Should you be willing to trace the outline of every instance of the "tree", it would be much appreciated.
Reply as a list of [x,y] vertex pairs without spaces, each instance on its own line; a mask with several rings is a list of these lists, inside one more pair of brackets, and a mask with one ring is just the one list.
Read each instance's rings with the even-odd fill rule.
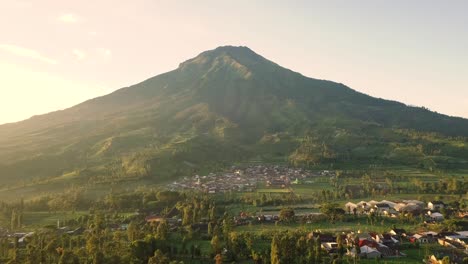
[[280,221],[288,222],[292,222],[294,219],[295,213],[293,209],[291,208],[282,208],[279,213],[279,217]]
[[312,237],[307,239],[307,263],[314,263],[315,261],[315,239]]
[[168,231],[168,227],[166,221],[161,221],[158,226],[157,229],[156,234],[156,238],[160,240],[166,240],[167,238]]
[[217,235],[216,235],[212,237],[211,243],[212,249],[214,253],[220,253],[221,251],[221,243]]
[[271,264],[280,264],[280,251],[278,237],[276,236],[274,236],[271,243]]
[[301,236],[297,239],[295,247],[296,250],[295,255],[296,253],[296,258],[298,258],[297,262],[300,264],[305,263],[307,263],[307,255],[306,253],[308,249],[308,244],[307,240],[305,236]]
[[342,236],[339,233],[336,240],[336,242],[338,246],[338,254],[341,259],[344,256],[345,252],[345,248],[343,242]]
[[211,221],[215,220],[216,216],[216,209],[214,205],[211,205],[209,211],[209,220]]
[[131,221],[127,228],[127,232],[128,240],[131,242],[137,239],[138,229],[138,228],[135,222]]
[[213,224],[214,223],[210,222],[208,224],[208,232],[207,230],[208,236],[212,236],[213,234]]
[[331,221],[333,223],[339,217],[345,214],[345,211],[338,206],[338,204],[332,203],[325,203],[327,204],[323,204],[320,209],[320,212],[327,216]]
[[17,214],[16,210],[12,210],[11,215],[11,225],[10,225],[12,230],[15,230],[17,227],[18,222],[17,219]]
[[61,264],[79,264],[79,260],[78,258],[72,251],[68,250],[63,250],[63,251],[60,258],[58,263]]
[[390,190],[390,193],[393,193],[394,186],[393,188],[393,182],[390,178],[386,178],[385,181],[388,186]]
[[88,254],[93,255],[95,255],[98,251],[99,253],[100,242],[98,237],[94,234],[90,234],[87,240],[86,241],[86,247]]
[[322,261],[322,255],[321,242],[320,237],[317,237],[316,241],[315,242],[315,263],[321,263]]
[[148,264],[169,264],[170,262],[170,260],[165,256],[167,255],[163,254],[161,250],[157,249],[154,254],[154,256],[150,257],[148,261]]
[[222,225],[223,223],[222,229],[223,227],[223,234],[226,239],[228,238],[230,232],[231,232],[233,224],[231,218],[228,216],[223,220]]
[[97,252],[97,253],[93,255],[93,262],[91,263],[96,264],[104,264],[105,262],[105,257],[103,253],[101,252]]

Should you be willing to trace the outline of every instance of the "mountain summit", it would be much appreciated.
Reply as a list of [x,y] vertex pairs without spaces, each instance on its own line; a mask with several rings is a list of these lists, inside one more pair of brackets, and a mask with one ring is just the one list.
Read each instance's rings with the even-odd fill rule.
[[468,120],[435,113],[423,108],[410,107],[397,102],[374,98],[356,91],[340,83],[310,78],[277,65],[246,47],[224,46],[205,52],[180,64],[178,68],[102,97],[93,99],[65,110],[39,116],[17,123],[0,126],[0,183],[7,184],[33,179],[39,182],[63,179],[76,183],[154,180],[183,176],[196,171],[214,170],[238,162],[286,162],[300,166],[309,166],[333,164],[404,164],[433,169],[466,166],[468,127]]

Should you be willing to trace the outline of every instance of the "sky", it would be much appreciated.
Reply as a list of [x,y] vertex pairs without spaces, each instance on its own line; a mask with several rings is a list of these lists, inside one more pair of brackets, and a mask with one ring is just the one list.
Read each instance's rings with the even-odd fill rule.
[[265,1],[242,0],[232,1],[202,0],[198,1],[114,0],[79,1],[57,0],[0,0],[0,123],[15,122],[32,116],[66,108],[87,100],[142,81],[156,75],[175,69],[182,62],[204,51],[225,45],[247,46],[259,54],[285,67],[311,77],[336,81],[371,96],[400,101],[410,105],[423,106],[440,113],[468,118],[468,20],[468,1],[460,0],[443,1],[423,0],[373,0],[281,1],[277,0]]

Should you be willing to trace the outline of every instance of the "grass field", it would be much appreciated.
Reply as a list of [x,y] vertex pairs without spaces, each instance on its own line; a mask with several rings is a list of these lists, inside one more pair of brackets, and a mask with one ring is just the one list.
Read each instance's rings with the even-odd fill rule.
[[88,214],[88,211],[77,211],[73,212],[67,211],[69,212],[59,212],[55,213],[51,212],[25,212],[23,216],[23,224],[29,227],[40,227],[48,225],[57,225],[58,220],[62,223],[68,220],[75,219],[82,215]]
[[284,224],[267,223],[261,224],[240,226],[235,229],[239,231],[258,232],[258,233],[263,232],[283,230],[290,230],[301,229],[307,231],[314,231],[319,230],[323,232],[333,232],[331,233],[352,231],[357,232],[368,232],[372,231],[377,232],[388,232],[394,226],[408,230],[414,230],[418,228],[419,224],[411,224],[398,221],[400,220],[389,218],[384,218],[379,222],[373,225],[367,224],[367,217],[360,217],[357,219],[349,219],[345,221],[339,221],[332,223],[328,221],[317,223],[306,223],[302,224],[298,223]]
[[255,190],[257,191],[255,192],[259,193],[288,193],[292,192],[292,190],[288,188],[263,188]]

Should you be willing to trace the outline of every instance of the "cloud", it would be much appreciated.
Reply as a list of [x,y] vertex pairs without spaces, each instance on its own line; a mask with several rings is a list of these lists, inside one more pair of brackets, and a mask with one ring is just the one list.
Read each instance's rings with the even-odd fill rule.
[[66,23],[70,23],[70,24],[79,22],[81,19],[81,18],[74,14],[70,13],[65,13],[67,14],[61,14],[58,18],[59,21]]
[[34,59],[43,62],[50,64],[57,64],[57,61],[41,54],[40,52],[30,49],[22,47],[15,45],[4,44],[0,44],[0,50],[4,50],[3,51],[17,56]]
[[75,57],[78,61],[82,60],[86,58],[86,52],[83,51],[78,49],[73,49],[72,52]]

